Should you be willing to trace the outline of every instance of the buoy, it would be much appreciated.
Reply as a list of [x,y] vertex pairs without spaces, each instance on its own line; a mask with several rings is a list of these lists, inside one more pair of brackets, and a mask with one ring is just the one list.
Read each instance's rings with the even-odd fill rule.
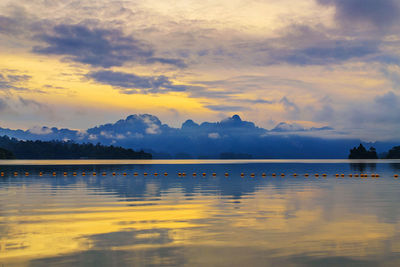
[[154,172],[154,176],[158,176],[158,175],[157,171],[155,174]]
[[203,177],[207,176],[206,175],[206,173],[202,173]]
[[319,174],[315,174],[315,177],[319,177]]
[[359,177],[359,174],[355,174],[354,177]]
[[397,174],[395,174],[394,177],[397,178],[400,176]]
[[354,175],[350,174],[347,176],[351,177]]
[[18,172],[14,172],[14,176],[17,176],[18,174]]
[[344,177],[346,176],[343,174],[341,174],[342,179]]
[[75,172],[73,172],[73,176],[76,176],[78,174]]
[[85,176],[87,174],[84,172],[82,172],[82,176]]
[[337,177],[339,177],[339,174],[334,175]]
[[182,176],[186,176],[186,173],[184,172],[183,171]]
[[67,172],[64,172],[63,175],[66,176],[67,176]]
[[138,176],[138,173],[136,172],[134,172],[134,176]]
[[93,176],[96,176],[97,175],[96,172],[93,172]]
[[274,173],[272,173],[272,176],[275,177],[277,175]]
[[53,172],[52,175],[55,176],[56,176],[56,172]]
[[4,172],[1,172],[0,175],[3,176],[4,176]]
[[178,176],[181,176],[183,174],[179,173],[178,172]]
[[106,176],[106,172],[104,172],[103,171],[102,176]]
[[375,178],[375,174],[371,174],[371,177],[374,178]]
[[127,172],[126,174],[124,171],[123,176],[127,176]]
[[244,173],[241,173],[240,176],[243,177],[244,177]]
[[142,175],[147,176],[148,174],[146,172]]
[[227,173],[225,173],[225,176],[228,177],[230,175]]
[[262,173],[262,177],[266,177],[266,173]]
[[324,172],[323,177],[327,177],[327,173],[326,175]]
[[304,176],[307,177],[310,175],[306,173]]
[[281,173],[281,177],[284,177],[286,175],[283,173]]
[[379,174],[375,174],[375,177],[378,178],[381,176]]
[[29,176],[29,172],[25,172],[25,176]]
[[197,174],[195,173],[193,173],[193,176],[197,176]]
[[213,175],[215,178],[216,174],[217,173],[212,173],[212,177]]
[[114,176],[116,176],[116,173],[114,172],[111,174]]
[[164,176],[168,176],[168,173],[166,172],[165,171]]
[[297,173],[294,173],[293,176],[296,177],[297,177]]
[[254,173],[250,173],[252,174],[249,176],[254,177],[255,177],[255,174]]

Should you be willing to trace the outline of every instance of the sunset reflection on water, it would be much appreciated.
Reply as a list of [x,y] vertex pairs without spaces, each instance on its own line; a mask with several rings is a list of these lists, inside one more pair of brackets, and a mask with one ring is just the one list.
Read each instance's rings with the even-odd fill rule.
[[[150,174],[167,167],[162,165],[140,166],[97,166],[96,172],[107,171],[107,175],[85,176],[37,176],[35,167],[18,166],[20,174],[29,169],[31,176],[7,176],[0,178],[0,263],[6,266],[13,265],[109,266],[114,265],[191,265],[236,266],[245,264],[259,266],[282,264],[287,266],[308,265],[400,265],[400,219],[398,215],[400,210],[400,181],[393,178],[393,169],[390,164],[377,164],[375,171],[379,171],[382,176],[378,179],[334,178],[335,167],[340,174],[344,166],[332,164],[326,166],[305,164],[272,166],[263,163],[251,165],[168,165],[169,176],[143,176],[144,170]],[[330,170],[327,178],[283,177],[240,177],[238,171],[244,168],[259,175],[262,171],[281,168],[299,173],[315,173],[323,168]],[[229,168],[231,176],[180,177],[175,174],[180,170],[195,172],[207,168],[222,174]],[[89,166],[68,166],[79,173],[83,170],[92,171]],[[114,177],[109,174],[111,169],[120,173]],[[136,178],[132,174],[134,170],[140,172]],[[129,172],[127,176],[119,175],[123,171]],[[346,171],[352,171],[352,167],[346,165]]]

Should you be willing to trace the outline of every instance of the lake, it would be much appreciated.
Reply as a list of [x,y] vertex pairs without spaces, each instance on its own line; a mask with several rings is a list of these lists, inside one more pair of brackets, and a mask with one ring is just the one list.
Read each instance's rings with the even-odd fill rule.
[[363,161],[335,160],[146,160],[130,161],[84,160],[26,161],[0,161],[0,260],[0,266],[370,266],[400,266],[400,179],[394,176],[400,173],[400,161],[371,160]]

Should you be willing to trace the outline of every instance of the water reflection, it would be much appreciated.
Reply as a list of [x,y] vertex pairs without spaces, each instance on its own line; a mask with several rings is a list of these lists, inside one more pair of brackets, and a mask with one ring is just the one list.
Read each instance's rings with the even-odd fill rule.
[[[374,168],[382,174],[379,179],[336,178],[331,174],[353,170],[347,163],[322,165],[286,163],[288,164],[230,165],[142,165],[122,166],[92,165],[82,166],[28,166],[18,167],[19,175],[14,176],[15,167],[4,167],[6,174],[0,181],[0,263],[7,265],[60,266],[92,266],[135,265],[174,266],[179,265],[210,266],[252,265],[256,266],[277,265],[292,266],[313,265],[317,266],[396,265],[400,264],[400,217],[399,181],[392,177],[392,167],[388,164],[383,165],[377,164]],[[329,174],[327,178],[284,176],[263,178],[260,174],[264,172],[279,172],[284,170],[288,173],[322,173],[324,169]],[[207,168],[207,176],[177,176],[176,172],[199,173]],[[80,175],[82,171],[108,172],[106,176]],[[169,176],[143,176],[143,172],[153,173],[167,171]],[[40,177],[33,173],[44,170],[47,175]],[[243,179],[239,173],[245,169],[247,174]],[[32,173],[28,178],[22,174],[26,171]],[[58,173],[55,177],[48,174],[54,170]],[[136,178],[131,174],[136,171],[140,173]],[[227,171],[231,174],[228,178],[222,174]],[[253,179],[248,174],[253,172],[257,174]],[[79,172],[77,176],[70,175],[74,171]],[[116,176],[109,175],[113,171],[118,172]],[[212,171],[218,173],[216,177],[211,176]],[[63,177],[64,169],[70,174]],[[122,172],[130,173],[123,177]]]
[[376,163],[350,163],[350,169],[353,171],[361,173],[370,172],[375,172],[376,168]]

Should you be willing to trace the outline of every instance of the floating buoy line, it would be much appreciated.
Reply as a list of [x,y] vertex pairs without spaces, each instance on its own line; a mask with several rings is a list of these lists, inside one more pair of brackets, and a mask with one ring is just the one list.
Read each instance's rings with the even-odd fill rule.
[[[79,173],[75,171],[76,172],[71,172],[51,171],[47,172],[41,171],[36,173],[24,172],[9,172],[1,171],[0,176],[3,177],[7,174],[14,176],[23,176],[27,177],[35,175],[42,176],[46,175],[55,176],[59,175],[64,177],[71,176],[76,176],[80,174],[82,176],[90,175],[93,176],[98,176],[97,172],[87,172],[83,171]],[[352,178],[377,178],[382,177],[376,173],[361,173],[351,174],[337,173],[332,176],[338,178],[343,178],[347,177]],[[286,173],[280,173],[279,175],[275,173],[268,174],[264,172],[258,175],[264,178],[268,176],[275,178],[279,176],[282,178],[286,177]],[[156,177],[160,175],[167,176],[171,175],[167,172],[163,172],[160,174],[157,172],[152,173],[144,172],[142,176],[147,176],[151,175]],[[301,176],[307,178],[313,175],[312,174],[306,173],[302,175],[300,174],[295,173],[288,175],[295,178]],[[254,178],[258,176],[255,172],[246,174],[245,172],[239,173],[240,177],[244,177],[248,176]],[[193,171],[192,176],[195,177],[200,176],[204,177],[208,176],[206,172],[197,173]],[[121,173],[111,172],[109,173],[113,176],[121,175],[126,176],[131,175],[126,172]],[[314,177],[318,179],[321,175],[324,178],[328,177],[328,174],[324,173],[320,174],[315,172]],[[179,177],[185,177],[187,174],[184,172],[179,172],[175,174]],[[229,178],[232,174],[225,172],[221,175]],[[398,180],[399,174],[394,174],[391,176]],[[209,174],[215,178],[218,174],[214,172]],[[107,172],[101,172],[101,176],[107,176]],[[133,172],[132,175],[135,176],[141,175],[137,172]]]

